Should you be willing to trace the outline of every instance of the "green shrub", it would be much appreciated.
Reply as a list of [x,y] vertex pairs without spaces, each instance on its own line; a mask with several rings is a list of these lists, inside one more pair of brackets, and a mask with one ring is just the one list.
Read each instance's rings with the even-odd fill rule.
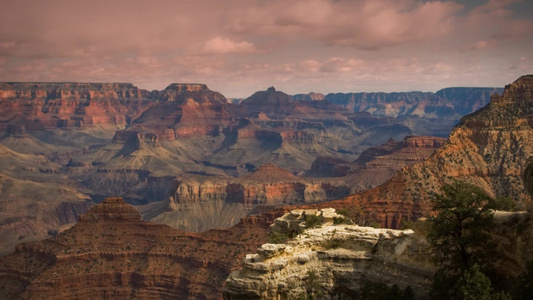
[[375,228],[381,228],[381,224],[377,222],[370,222],[367,226]]
[[334,217],[333,219],[333,223],[336,225],[344,224],[348,224],[350,223],[348,219],[344,217]]
[[281,244],[286,242],[289,238],[287,234],[276,232],[271,232],[268,237],[268,242],[272,244]]
[[335,249],[340,248],[343,244],[343,242],[339,240],[330,239],[332,240],[328,240],[324,245],[324,248],[329,249]]
[[367,300],[410,300],[414,299],[414,294],[412,289],[409,285],[403,290],[400,289],[397,284],[390,286],[384,283],[378,283],[374,282],[366,281],[363,286],[360,293],[362,293],[358,299]]
[[409,229],[413,229],[416,222],[414,221],[407,220],[403,220],[402,223],[401,229],[404,230]]
[[319,227],[323,222],[323,218],[322,216],[310,215],[306,215],[305,219],[306,227],[307,228],[312,228]]

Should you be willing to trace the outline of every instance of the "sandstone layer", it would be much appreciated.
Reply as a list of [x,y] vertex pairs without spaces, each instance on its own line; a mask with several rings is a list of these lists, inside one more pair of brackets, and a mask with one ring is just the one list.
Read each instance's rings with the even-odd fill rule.
[[[352,190],[347,183],[343,181],[300,177],[294,175],[288,171],[271,163],[260,167],[251,174],[235,178],[221,177],[207,179],[189,176],[175,180],[172,185],[170,200],[162,207],[147,206],[142,210],[146,218],[159,223],[170,225],[175,228],[196,231],[203,231],[213,228],[221,228],[233,226],[242,218],[253,212],[258,205],[271,208],[288,205],[323,202],[342,198],[351,194]],[[157,211],[163,209],[163,212]]]
[[[427,299],[434,273],[438,268],[431,259],[431,249],[426,239],[428,225],[422,221],[416,222],[414,230],[379,229],[346,224],[343,216],[336,214],[334,209],[300,209],[294,210],[275,220],[271,227],[270,236],[294,236],[287,241],[275,244],[267,243],[257,248],[257,253],[246,255],[241,269],[231,273],[227,280],[223,291],[224,299],[357,299],[359,292],[368,282],[384,284],[389,286],[396,285],[403,289],[409,286],[413,290],[415,299]],[[506,278],[514,278],[525,272],[529,260],[533,258],[531,247],[533,243],[531,212],[496,212],[495,217],[496,224],[490,233],[496,244],[494,262],[496,270]],[[309,227],[309,216],[319,217],[322,221],[317,226]]]
[[255,206],[271,207],[326,202],[344,197],[382,184],[403,167],[424,161],[438,148],[444,143],[445,139],[436,137],[418,137],[410,136],[399,142],[390,139],[386,144],[366,149],[360,157],[352,163],[330,157],[317,157],[306,177],[296,176],[290,172],[271,163],[261,166],[250,174],[234,178],[222,177],[181,176],[172,183],[170,199],[159,205],[148,205],[142,208],[143,216],[148,219],[184,230],[203,231],[213,228],[229,227],[237,223],[239,219],[255,211]]
[[14,126],[24,126],[27,130],[34,131],[57,128],[82,127],[86,125],[109,124],[124,126],[132,119],[137,117],[152,104],[154,95],[147,91],[138,89],[131,84],[115,83],[104,84],[92,83],[0,83],[0,131],[8,130]]
[[133,298],[154,299],[212,299],[220,297],[222,284],[231,271],[238,267],[245,253],[250,252],[263,242],[271,219],[255,218],[248,218],[230,230],[217,230],[200,234],[186,233],[167,226],[140,220],[140,213],[120,198],[109,198],[94,206],[84,215],[80,216],[80,222],[57,237],[39,242],[20,244],[14,253],[0,261],[0,299],[129,299]]
[[509,197],[517,202],[519,207],[531,201],[531,195],[527,192],[522,178],[528,164],[528,159],[533,153],[533,128],[531,119],[533,115],[533,75],[526,75],[506,87],[502,96],[494,95],[488,105],[480,110],[461,119],[461,121],[453,130],[445,144],[440,148],[425,162],[400,170],[388,181],[380,187],[346,198],[341,205],[361,208],[372,219],[376,220],[387,227],[398,227],[403,219],[416,219],[425,215],[430,211],[429,199],[445,184],[455,179],[466,181],[482,188],[492,197]]
[[[225,280],[225,297],[229,299],[275,299],[303,295],[342,295],[358,289],[366,279],[389,284],[410,285],[418,296],[427,291],[434,267],[429,262],[424,223],[415,225],[414,232],[371,228],[339,223],[346,222],[331,209],[315,210],[295,210],[276,221],[286,210],[280,210],[246,218],[230,229],[212,230],[201,234],[187,233],[162,225],[140,220],[139,212],[119,198],[110,198],[93,207],[81,218],[79,223],[52,239],[18,245],[16,252],[0,260],[0,298],[5,299],[101,299],[108,298],[121,299],[142,298],[215,299],[221,298]],[[496,266],[504,275],[512,278],[525,271],[526,262],[533,258],[531,212],[505,213],[496,213],[496,225],[491,233],[498,241]],[[265,244],[272,221],[271,232],[295,237],[284,244]],[[303,212],[307,215],[322,215],[324,224],[318,223],[321,227],[309,229]],[[288,270],[292,276],[286,276]]]

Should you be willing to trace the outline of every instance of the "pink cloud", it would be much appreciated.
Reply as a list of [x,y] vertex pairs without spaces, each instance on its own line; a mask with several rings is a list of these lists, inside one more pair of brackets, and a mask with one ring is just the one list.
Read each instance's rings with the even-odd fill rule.
[[513,18],[513,12],[509,6],[514,3],[521,2],[523,0],[491,0],[484,5],[475,8],[469,13],[464,22],[464,26],[461,26],[464,34],[477,34],[477,36],[484,36],[491,40],[492,46],[498,40],[513,38],[518,39],[533,35],[533,22],[530,20]]
[[203,54],[250,54],[258,52],[254,44],[246,41],[238,42],[233,41],[229,39],[218,36],[205,42],[202,51]]
[[498,46],[498,42],[497,41],[493,39],[488,39],[490,40],[480,40],[476,41],[473,45],[471,45],[469,49],[472,50],[479,50],[495,48]]
[[185,1],[167,0],[105,0],[83,1],[59,0],[12,0],[0,10],[0,81],[127,81],[149,89],[162,89],[171,82],[204,82],[230,96],[246,96],[273,83],[288,91],[318,90],[323,91],[432,89],[457,82],[479,82],[484,85],[509,83],[520,72],[531,73],[531,50],[533,43],[533,25],[527,17],[518,18],[514,15],[518,0],[492,0],[467,12],[460,1],[431,0],[234,0],[230,1],[210,0]]
[[441,2],[437,1],[423,3],[410,0],[395,0],[351,1],[346,0],[334,1],[323,0],[303,1],[278,1],[270,1],[270,6],[252,8],[245,14],[237,16],[227,28],[238,34],[251,34],[293,36],[300,35],[332,45],[349,46],[364,49],[374,49],[419,41],[423,39],[442,35],[450,32],[453,28],[454,14],[463,7],[459,4],[451,2]]
[[356,68],[364,66],[364,61],[353,59],[346,59],[338,57],[334,57],[329,59],[324,62],[320,68],[320,72],[350,72],[356,69]]

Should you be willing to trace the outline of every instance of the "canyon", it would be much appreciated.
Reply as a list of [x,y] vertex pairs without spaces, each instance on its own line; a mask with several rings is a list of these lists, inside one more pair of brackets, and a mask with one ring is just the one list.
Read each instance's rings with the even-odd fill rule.
[[[276,297],[283,294],[283,285],[293,284],[306,294],[313,285],[305,265],[312,266],[328,282],[318,281],[316,285],[333,287],[332,293],[359,286],[357,280],[337,291],[338,284],[367,272],[370,265],[385,273],[392,270],[399,276],[386,277],[389,284],[418,272],[431,272],[431,266],[415,258],[417,254],[410,245],[423,245],[417,236],[417,228],[408,232],[343,225],[337,229],[323,226],[281,246],[265,246],[272,223],[281,224],[275,219],[290,213],[300,228],[302,210],[313,209],[327,214],[333,211],[324,208],[343,209],[363,217],[361,225],[376,222],[384,226],[397,228],[406,220],[413,220],[425,216],[430,211],[429,200],[441,185],[456,178],[476,184],[493,196],[511,196],[519,206],[532,202],[525,185],[530,186],[530,158],[533,154],[532,143],[533,75],[520,78],[506,87],[503,95],[495,95],[486,107],[461,119],[446,141],[432,137],[384,137],[383,124],[393,117],[376,117],[367,112],[354,114],[373,124],[367,131],[362,130],[356,141],[375,140],[377,144],[345,154],[347,147],[327,148],[336,155],[315,155],[305,168],[282,164],[285,170],[273,165],[244,159],[246,163],[231,167],[223,162],[198,160],[205,173],[194,171],[186,175],[205,175],[206,170],[228,180],[214,181],[204,189],[201,182],[193,184],[193,177],[182,179],[175,177],[156,180],[154,174],[117,168],[127,160],[140,166],[153,164],[163,168],[172,168],[167,163],[154,161],[153,151],[169,140],[151,135],[148,127],[136,126],[137,133],[120,135],[104,146],[76,153],[77,158],[41,154],[45,164],[80,174],[86,166],[100,168],[102,174],[109,174],[112,166],[143,193],[152,193],[140,179],[164,185],[168,183],[174,190],[166,201],[163,212],[171,208],[184,212],[193,204],[223,198],[244,205],[255,199],[276,202],[280,205],[295,204],[280,195],[294,195],[277,189],[272,198],[244,197],[252,194],[238,175],[261,181],[275,180],[282,183],[310,180],[312,172],[329,172],[326,180],[338,180],[356,174],[358,169],[368,169],[400,164],[402,168],[380,186],[337,200],[321,203],[307,203],[297,202],[298,206],[264,209],[262,205],[255,206],[256,214],[241,218],[234,227],[195,233],[182,231],[163,225],[141,220],[139,212],[119,198],[106,199],[90,208],[77,224],[47,240],[18,244],[14,253],[0,260],[0,293],[6,300],[18,296],[27,299],[44,297],[89,299],[96,289],[101,297],[176,297],[186,299],[210,299],[224,297],[236,299],[243,296]],[[283,145],[283,133],[289,130],[319,130],[316,120],[304,120],[294,123],[272,119],[266,112],[279,109],[272,105],[248,120],[239,120],[217,132],[198,129],[199,134],[209,133],[210,142],[223,141],[232,146],[220,151],[231,153],[240,136],[253,136],[252,141],[257,141],[257,128],[267,127],[268,137],[281,137],[275,145]],[[498,250],[506,254],[509,275],[516,276],[530,258],[529,245],[530,236],[525,236],[514,225],[530,226],[530,213],[502,214],[495,234],[503,238]],[[290,135],[295,149],[309,149],[309,135]],[[349,241],[340,239],[338,249],[324,247],[334,232],[351,237]],[[226,111],[214,109],[219,119],[226,120],[225,111],[242,115],[247,112],[231,104]],[[279,273],[289,267],[295,273],[294,281],[282,282]],[[246,274],[273,278],[260,286],[248,278]],[[424,149],[429,158],[425,160],[415,155],[416,150]],[[427,283],[422,280],[417,283],[417,291],[427,290]],[[78,178],[74,183],[87,190],[89,185]],[[148,213],[153,202],[144,204],[140,211]],[[260,97],[278,92],[270,89],[255,96]],[[130,202],[143,203],[142,197],[131,196]],[[18,176],[19,171],[15,166],[7,176]],[[398,262],[387,266],[378,264],[380,260]],[[210,128],[208,122],[202,121],[196,128]],[[421,264],[419,268],[410,268],[412,259]],[[391,128],[410,127],[395,122]],[[241,184],[236,193],[230,187],[234,184]],[[119,182],[109,175],[104,180]],[[106,182],[94,182],[104,189]],[[425,248],[421,246],[417,248],[422,256]],[[188,137],[188,141],[201,140],[197,137]],[[344,268],[337,260],[348,262]],[[371,250],[375,245],[379,248],[375,254]],[[324,268],[330,268],[336,272],[327,273]],[[179,152],[167,150],[169,156]],[[263,174],[261,165],[270,172]],[[117,130],[128,131],[129,126]],[[330,132],[344,132],[333,128]],[[290,246],[294,252],[284,251]],[[254,287],[253,294],[246,287]],[[309,252],[306,260],[302,255]],[[65,174],[49,172],[58,176]]]
[[430,198],[445,184],[457,179],[479,186],[492,197],[509,197],[515,201],[518,208],[524,208],[532,199],[525,186],[523,177],[526,172],[530,158],[533,154],[533,76],[525,75],[506,87],[503,95],[494,95],[489,104],[476,112],[462,118],[460,123],[453,129],[447,141],[432,155],[425,162],[401,169],[382,186],[342,199],[343,205],[358,207],[374,220],[387,227],[398,228],[404,219],[411,220],[417,219],[430,212]]
[[[77,221],[77,216],[110,195],[120,196],[138,207],[143,217],[188,231],[201,231],[235,225],[242,217],[274,206],[334,200],[383,183],[399,168],[427,158],[441,143],[435,142],[433,148],[406,145],[410,141],[424,138],[409,137],[419,130],[418,125],[404,115],[395,117],[333,104],[328,101],[301,101],[272,87],[256,93],[236,104],[231,103],[221,94],[211,90],[204,84],[171,84],[161,92],[140,89],[129,83],[0,83],[0,125],[1,167],[0,235],[5,242],[0,247],[0,255],[13,251],[15,244],[53,236]],[[289,176],[282,176],[267,184],[253,171],[266,172],[260,168],[272,162],[284,168]],[[499,90],[481,89],[472,92],[467,102],[483,103],[486,94]],[[324,171],[324,160],[344,162],[332,168],[343,171],[337,174]],[[405,102],[404,94],[386,94],[390,101]],[[374,161],[355,161],[363,154],[372,156],[369,152],[376,151]],[[374,99],[367,105],[381,107],[381,100]],[[418,120],[433,120],[429,116],[412,115]],[[392,145],[391,138],[402,143],[401,147]],[[456,114],[446,119],[455,123]],[[425,131],[435,128],[424,124]],[[433,101],[434,95],[423,101]],[[449,100],[439,98],[443,104]]]
[[[265,222],[262,218],[251,218],[230,229],[216,230],[201,234],[188,233],[174,229],[168,226],[141,220],[139,212],[121,198],[107,198],[99,204],[92,206],[87,213],[80,216],[78,223],[58,236],[36,243],[18,245],[15,253],[0,262],[0,295],[2,299],[35,299],[50,298],[54,299],[141,298],[214,299],[220,291],[219,285],[238,264],[242,256],[241,251],[252,251],[263,241]],[[229,251],[219,251],[223,246]]]

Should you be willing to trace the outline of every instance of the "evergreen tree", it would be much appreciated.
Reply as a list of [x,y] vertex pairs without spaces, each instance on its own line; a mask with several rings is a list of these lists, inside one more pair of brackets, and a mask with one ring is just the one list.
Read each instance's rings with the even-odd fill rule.
[[490,197],[480,188],[464,182],[456,180],[452,184],[443,186],[443,194],[436,195],[432,200],[433,210],[436,214],[428,219],[432,224],[427,240],[432,244],[436,261],[443,266],[446,273],[457,274],[468,269],[476,263],[483,267],[483,259],[491,248],[488,230],[493,225],[493,209],[498,208],[497,201]]
[[533,298],[533,262],[528,263],[526,272],[522,275],[517,278],[516,283],[513,289],[512,293],[513,299],[520,300],[524,300]]
[[492,300],[491,293],[492,289],[490,279],[481,272],[478,265],[474,263],[474,265],[464,272],[457,282],[454,286],[451,299],[464,300]]
[[435,300],[454,299],[468,300],[472,299],[489,300],[510,300],[510,295],[504,292],[492,294],[491,280],[482,272],[490,270],[490,256],[493,246],[488,232],[493,225],[493,210],[500,208],[509,201],[496,200],[487,195],[481,188],[461,181],[455,180],[452,184],[443,186],[443,194],[436,195],[432,201],[434,214],[430,219],[431,227],[427,240],[431,243],[435,260],[441,267],[435,275],[430,296]]

